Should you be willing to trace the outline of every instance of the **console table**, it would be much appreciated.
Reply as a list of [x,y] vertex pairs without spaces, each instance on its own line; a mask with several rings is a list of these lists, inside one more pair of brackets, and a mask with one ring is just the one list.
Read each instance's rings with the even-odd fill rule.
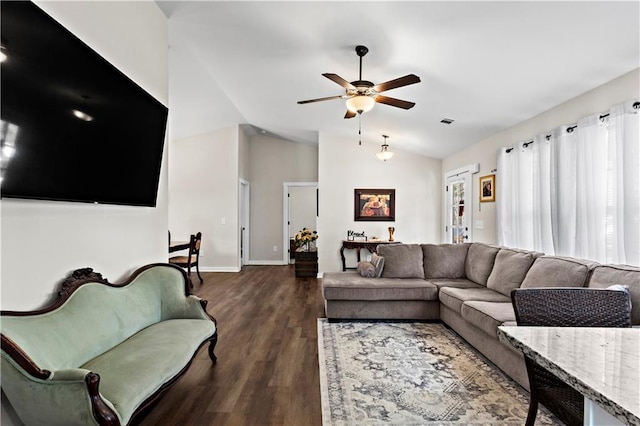
[[640,425],[640,330],[636,328],[594,328],[499,326],[498,331],[499,339],[521,351],[539,365],[547,369],[569,385],[584,395],[585,401],[584,425]]
[[361,249],[365,249],[372,253],[377,253],[377,246],[383,244],[399,244],[401,242],[380,240],[358,241],[343,240],[342,245],[340,250],[340,254],[342,262],[342,271],[346,271],[348,269],[356,269],[355,267],[351,267],[347,268],[344,253],[344,249],[355,249],[357,256],[357,261],[360,262],[361,260],[361,255],[360,253]]

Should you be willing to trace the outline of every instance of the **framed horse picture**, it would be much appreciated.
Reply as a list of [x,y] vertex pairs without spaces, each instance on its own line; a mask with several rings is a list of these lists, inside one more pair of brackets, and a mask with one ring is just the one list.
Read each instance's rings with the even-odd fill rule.
[[354,221],[395,221],[395,189],[354,189]]

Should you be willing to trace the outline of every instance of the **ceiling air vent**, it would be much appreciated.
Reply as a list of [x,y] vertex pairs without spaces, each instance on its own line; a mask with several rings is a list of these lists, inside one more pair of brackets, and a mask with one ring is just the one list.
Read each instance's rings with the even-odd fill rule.
[[455,121],[452,119],[448,118],[444,118],[440,120],[440,123],[449,125],[453,123]]

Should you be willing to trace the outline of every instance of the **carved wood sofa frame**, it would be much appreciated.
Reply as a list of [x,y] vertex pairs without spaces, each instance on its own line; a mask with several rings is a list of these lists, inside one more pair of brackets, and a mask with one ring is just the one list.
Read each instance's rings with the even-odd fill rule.
[[[111,283],[99,273],[94,272],[92,268],[84,268],[76,270],[61,283],[61,289],[56,300],[49,306],[38,310],[28,311],[0,311],[0,315],[25,317],[38,315],[51,312],[60,307],[82,286],[89,283],[97,283],[112,287],[125,287],[134,281],[142,272],[157,266],[164,266],[176,269],[183,275],[185,297],[191,296],[190,282],[186,273],[183,269],[171,264],[157,263],[141,267],[122,283]],[[215,326],[215,332],[213,336],[200,344],[185,367],[163,385],[140,405],[131,416],[128,425],[139,423],[173,384],[175,384],[188,369],[196,355],[205,344],[209,341],[208,354],[213,364],[217,361],[214,351],[218,338],[217,320],[206,311],[208,300],[200,299],[200,304],[203,310]],[[99,425],[120,426],[120,421],[118,416],[102,397],[99,392],[100,380],[99,374],[91,372],[85,376],[86,387],[91,401],[93,416]],[[14,342],[3,334],[0,334],[2,350],[17,364],[29,374],[35,378],[45,380],[51,376],[52,372],[41,368]]]

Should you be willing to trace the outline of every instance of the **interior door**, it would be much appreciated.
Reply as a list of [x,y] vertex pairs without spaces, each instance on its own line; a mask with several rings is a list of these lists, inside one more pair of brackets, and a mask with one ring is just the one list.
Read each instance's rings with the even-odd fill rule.
[[240,182],[240,231],[240,263],[241,267],[249,263],[249,236],[250,200],[250,186],[249,182],[241,179]]
[[447,243],[459,244],[471,241],[471,178],[470,173],[462,173],[457,175],[448,177],[445,184],[446,204],[446,213],[445,234]]

